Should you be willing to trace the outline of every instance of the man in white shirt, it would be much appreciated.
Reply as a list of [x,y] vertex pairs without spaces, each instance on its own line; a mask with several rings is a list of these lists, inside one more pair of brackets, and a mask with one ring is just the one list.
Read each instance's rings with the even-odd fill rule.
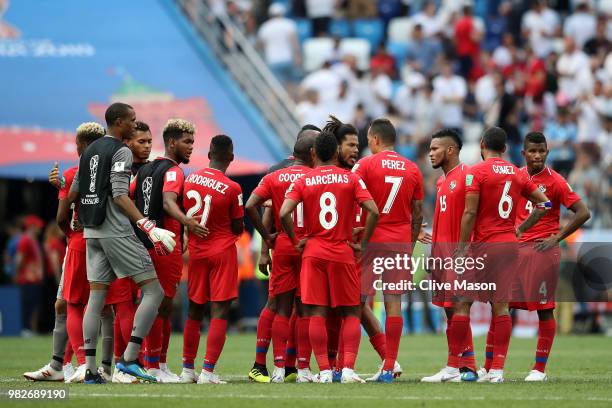
[[341,78],[336,71],[332,70],[330,62],[326,61],[321,68],[311,73],[304,78],[301,84],[302,91],[305,91],[311,89],[317,91],[320,102],[324,105],[330,106],[336,103],[340,88]]
[[326,122],[329,112],[324,105],[320,103],[318,93],[315,89],[309,89],[305,91],[305,99],[296,106],[296,114],[299,119],[300,125],[313,124],[321,128]]
[[301,65],[301,61],[300,48],[298,40],[296,23],[292,20],[284,17],[285,11],[285,7],[279,3],[273,3],[269,8],[270,19],[263,23],[258,32],[258,43],[264,52],[264,59],[270,68],[279,79],[284,82],[290,81],[294,78],[293,67]]
[[372,69],[371,76],[370,87],[372,98],[367,103],[368,112],[371,117],[375,118],[384,117],[387,115],[391,99],[393,87],[392,86],[392,81],[382,68],[377,67],[377,68]]
[[436,14],[436,6],[435,2],[431,1],[427,1],[424,5],[422,11],[416,14],[412,17],[413,25],[420,24],[423,30],[423,33],[426,38],[430,38],[438,34],[441,30],[442,26],[441,21],[441,17]]
[[464,79],[460,76],[454,74],[451,66],[448,62],[444,62],[441,66],[441,75],[437,76],[433,81],[433,98],[439,105],[439,117],[442,127],[456,129],[461,133],[463,128],[463,115],[462,108],[464,99],[467,93],[467,85]]
[[328,33],[328,27],[335,10],[336,0],[306,0],[306,8],[307,16],[312,20],[313,28],[313,33],[315,36]]
[[595,36],[596,32],[597,21],[595,15],[589,11],[589,7],[588,0],[578,0],[574,3],[577,3],[575,12],[566,18],[564,25],[564,36],[568,36],[573,38],[578,48],[582,49],[585,43],[591,38]]
[[564,51],[560,56],[557,62],[556,67],[559,77],[558,81],[559,85],[559,90],[563,92],[572,101],[577,98],[580,88],[577,78],[583,70],[589,70],[590,66],[589,60],[587,56],[584,52],[577,48],[575,43],[572,37],[565,37],[565,43]]
[[532,9],[523,15],[521,25],[523,36],[528,39],[531,46],[538,57],[544,58],[553,50],[553,38],[556,37],[559,31],[559,18],[556,12],[546,6],[545,0],[538,0],[533,3]]

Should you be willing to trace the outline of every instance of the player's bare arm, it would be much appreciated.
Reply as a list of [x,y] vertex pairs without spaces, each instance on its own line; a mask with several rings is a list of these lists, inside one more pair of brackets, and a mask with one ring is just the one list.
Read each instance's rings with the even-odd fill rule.
[[67,235],[69,234],[70,230],[70,205],[69,200],[59,200],[57,213],[56,214],[56,221],[61,230]]
[[[260,272],[267,276],[269,275],[269,271],[271,271],[272,265],[272,261],[269,248],[265,241],[262,240],[259,260],[258,267]],[[270,231],[274,228],[274,224],[272,211],[270,207],[264,207],[264,210],[262,218],[262,222],[265,228]]]
[[264,225],[261,217],[259,213],[258,208],[264,203],[265,199],[255,194],[251,194],[245,205],[245,209],[247,216],[252,223],[256,230],[261,234],[262,238],[266,244],[270,248],[274,248],[274,241],[277,235],[276,233],[273,234],[272,235]]
[[[293,212],[296,208],[299,203],[295,201],[290,199],[285,199],[281,207],[279,214],[282,227],[285,232],[298,251],[301,252],[303,245],[303,243],[301,247],[299,242],[298,242],[295,234],[292,216]],[[305,240],[303,240],[305,244]]]
[[366,217],[364,230],[362,238],[361,247],[362,253],[366,248],[368,243],[375,229],[378,222],[379,216],[379,212],[374,200],[366,200],[360,204],[360,207],[367,212]]
[[535,188],[530,194],[528,198],[534,205],[534,210],[526,220],[517,228],[516,232],[517,238],[518,238],[526,231],[535,225],[545,214],[552,206],[546,195],[539,190],[539,188]]
[[188,231],[201,238],[207,237],[209,231],[205,226],[201,225],[199,221],[196,218],[188,217],[182,211],[178,204],[178,195],[174,192],[163,192],[163,207],[165,212],[180,223],[185,226]]
[[557,246],[559,242],[560,242],[572,234],[585,223],[590,219],[591,215],[590,211],[586,205],[581,199],[568,208],[574,213],[569,223],[564,226],[558,234],[551,235],[548,239],[543,240],[535,246],[536,250],[541,251],[545,251],[553,247]]
[[411,213],[411,241],[413,250],[416,242],[421,234],[423,221],[422,209],[423,207],[423,200],[413,200],[412,204]]
[[232,233],[236,235],[240,235],[243,233],[244,229],[244,223],[242,218],[236,218],[231,220],[231,227]]
[[465,200],[465,208],[461,219],[460,240],[457,255],[462,255],[465,251],[474,227],[480,199],[480,194],[468,193]]

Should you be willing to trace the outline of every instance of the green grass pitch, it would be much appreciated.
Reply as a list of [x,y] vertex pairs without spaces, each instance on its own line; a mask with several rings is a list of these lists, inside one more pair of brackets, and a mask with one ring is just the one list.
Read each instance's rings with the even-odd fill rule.
[[[53,402],[31,401],[9,402],[5,396],[0,397],[0,406],[25,407],[47,405],[74,407],[161,407],[165,408],[194,407],[306,407],[409,406],[430,407],[485,406],[494,408],[511,407],[563,407],[612,406],[612,342],[610,338],[585,336],[557,336],[548,365],[549,383],[526,384],[522,380],[531,368],[536,340],[512,338],[506,368],[506,382],[502,384],[420,384],[421,376],[433,374],[444,365],[446,357],[446,341],[444,336],[406,336],[402,338],[399,360],[404,370],[402,377],[393,384],[255,384],[248,381],[246,376],[254,359],[255,335],[229,335],[217,369],[221,377],[231,381],[226,385],[207,385],[141,384],[73,385],[26,382],[21,375],[25,371],[37,369],[49,360],[51,344],[51,337],[40,337],[28,339],[14,338],[0,338],[0,390],[51,387],[62,387],[69,391],[69,401]],[[362,338],[361,349],[356,368],[359,373],[374,373],[378,363],[376,355],[366,338]],[[176,372],[180,371],[182,337],[175,333],[171,340],[169,366]],[[474,339],[479,364],[484,356],[484,337]],[[199,346],[198,365],[202,361],[205,344],[204,335]]]

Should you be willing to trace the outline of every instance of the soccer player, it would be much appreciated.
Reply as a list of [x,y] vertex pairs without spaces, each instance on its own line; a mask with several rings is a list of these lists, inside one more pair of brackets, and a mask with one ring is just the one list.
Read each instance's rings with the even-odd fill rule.
[[[375,250],[376,256],[387,255],[391,258],[400,253],[411,255],[420,232],[423,219],[422,214],[422,205],[424,196],[422,174],[414,163],[395,152],[396,130],[388,119],[377,119],[372,122],[367,135],[368,145],[372,153],[355,164],[353,171],[361,177],[381,212],[378,223],[369,242],[378,244]],[[383,290],[386,315],[385,329],[386,345],[386,352],[382,371],[375,381],[388,383],[392,382],[394,377],[393,370],[395,366],[403,327],[401,304],[402,291],[390,290]],[[372,285],[374,274],[365,260],[364,280],[370,286],[361,289],[366,296],[376,294]],[[389,271],[382,276],[384,282],[389,275],[389,283],[399,283],[404,279],[410,278],[410,271]]]
[[[181,382],[188,383],[192,382],[218,384],[225,384],[214,371],[225,342],[228,318],[231,301],[237,297],[238,287],[238,270],[236,241],[243,231],[243,211],[242,192],[240,186],[224,174],[234,158],[232,139],[225,135],[217,135],[212,138],[208,155],[210,162],[209,166],[189,175],[184,183],[183,202],[188,216],[201,218],[200,224],[208,228],[209,236],[202,238],[188,231],[188,245],[190,256],[188,278],[189,311],[184,331],[183,368],[181,375]],[[211,316],[203,368],[198,378],[195,373],[194,364],[199,344],[201,324],[206,306],[210,302]]]
[[[335,135],[339,146],[337,165],[341,168],[351,171],[358,160],[359,149],[358,130],[352,125],[343,123],[331,114],[330,119],[325,126],[325,130],[329,131]],[[384,363],[386,352],[386,338],[376,317],[367,302],[362,301],[361,323],[369,337],[369,341],[379,356],[382,362],[377,374],[367,380],[375,381]],[[342,352],[343,346],[339,339],[339,335],[342,329],[342,320],[339,312],[332,310],[328,315],[326,323],[328,330],[330,363],[337,368],[333,372],[335,382],[339,382],[341,378]],[[363,220],[361,216],[362,209],[356,205],[355,227],[359,229],[363,228]],[[396,376],[402,375],[401,366],[397,362],[393,370]],[[358,261],[357,268],[361,274],[361,265]],[[340,358],[337,362],[336,358],[337,354]]]
[[[495,274],[496,290],[494,294],[486,298],[492,305],[493,356],[491,368],[488,372],[478,378],[479,382],[503,383],[503,368],[510,340],[512,326],[508,305],[510,284],[506,283],[516,272],[516,259],[518,254],[517,235],[531,228],[551,206],[550,201],[531,181],[512,164],[502,159],[506,146],[507,137],[505,131],[497,127],[491,127],[484,132],[481,141],[481,153],[484,161],[470,168],[466,177],[466,194],[465,207],[461,222],[460,241],[455,254],[455,259],[466,257],[468,243],[472,240],[471,256],[475,258],[487,256],[484,274],[489,277]],[[463,346],[468,336],[470,321],[469,313],[473,297],[460,295],[461,299],[457,302],[449,331],[451,341],[448,365],[454,372],[447,375],[458,375]],[[532,202],[536,210],[516,229],[515,222],[518,202],[521,196]]]
[[87,370],[84,382],[89,384],[104,383],[104,379],[96,371],[96,348],[100,318],[110,283],[118,277],[129,277],[138,284],[142,293],[142,300],[135,313],[131,337],[122,357],[116,364],[117,369],[144,381],[155,382],[155,378],[147,374],[137,361],[143,339],[148,332],[157,314],[158,308],[163,298],[163,293],[147,250],[136,237],[130,221],[145,232],[160,253],[171,253],[175,245],[172,232],[156,227],[155,223],[144,217],[129,198],[129,187],[132,152],[121,141],[130,137],[134,129],[136,116],[132,107],[123,103],[114,103],[104,112],[109,134],[93,143],[87,148],[81,157],[78,170],[72,183],[69,201],[79,200],[79,218],[84,227],[87,250],[87,272],[90,285],[90,293],[83,321],[83,327]]
[[[303,314],[298,295],[295,310],[290,319],[290,326],[285,375],[288,382],[294,375],[298,381],[294,358],[298,358],[298,367],[301,371],[300,382],[310,382],[312,376],[309,369],[311,350],[308,335],[309,318]],[[262,310],[258,319],[256,339],[256,355],[254,364],[249,374],[249,379],[255,382],[264,383],[269,383],[270,379],[266,365],[266,356],[272,336],[272,326],[276,311],[276,301],[274,297],[269,296],[266,304]],[[270,247],[262,240],[258,267],[261,273],[268,275],[272,265],[270,253]],[[264,210],[262,218],[262,222],[267,231],[274,231],[274,218],[268,200],[264,205]],[[289,157],[270,167],[268,174],[292,165],[296,158],[291,154]],[[321,132],[319,128],[310,124],[303,126],[297,136],[296,141],[310,133],[315,136]]]
[[149,125],[141,121],[136,121],[134,131],[130,137],[124,139],[124,143],[129,147],[133,155],[132,172],[134,178],[140,168],[149,162],[149,158],[152,148],[152,136]]
[[[429,156],[433,169],[441,168],[444,174],[437,179],[436,186],[437,195],[433,223],[431,257],[437,259],[444,259],[452,256],[460,237],[461,218],[463,214],[465,205],[465,181],[468,167],[460,161],[459,156],[462,146],[462,141],[459,135],[452,129],[442,129],[432,135]],[[433,304],[444,308],[447,319],[447,328],[446,333],[448,345],[450,343],[449,330],[451,325],[454,307],[452,299],[452,290],[434,294]],[[475,377],[476,371],[476,365],[473,348],[471,330],[468,325],[468,335],[469,343],[466,343],[462,353],[460,365],[462,371],[470,370]],[[421,382],[458,382],[462,379],[453,368],[445,367],[436,374],[422,378]],[[434,270],[431,277],[439,282],[447,282],[446,270]],[[449,270],[449,274],[454,272]]]
[[[292,165],[275,171],[265,176],[251,195],[245,206],[248,217],[266,242],[274,241],[273,260],[269,286],[269,296],[275,298],[275,313],[272,328],[272,339],[275,369],[270,381],[276,383],[284,383],[285,375],[285,363],[287,351],[287,345],[290,329],[290,319],[293,308],[294,296],[300,296],[297,292],[301,262],[301,256],[294,248],[286,234],[281,229],[279,212],[287,190],[291,183],[302,177],[312,169],[312,163],[311,150],[318,132],[311,130],[301,131],[296,141],[293,154],[294,160]],[[267,200],[271,200],[272,204],[271,210],[274,215],[275,229],[280,232],[278,236],[270,234],[264,225],[257,209]],[[302,208],[300,206],[294,215],[295,231],[300,239],[303,233],[304,223]],[[256,362],[249,375],[252,380],[257,381],[257,374],[266,370],[266,366]],[[301,368],[298,373],[298,381],[305,377],[310,377],[308,368]]]
[[[352,239],[355,210],[354,206],[357,202],[367,213],[361,249],[365,249],[376,225],[378,217],[378,210],[363,182],[357,175],[337,167],[338,144],[334,134],[324,131],[315,140],[316,163],[317,167],[291,185],[280,211],[281,222],[284,230],[298,252],[303,252],[300,279],[300,292],[307,315],[310,316],[309,337],[320,371],[318,381],[322,383],[332,383],[332,373],[328,355],[328,341],[325,319],[329,308],[340,307],[344,320],[341,337],[344,344],[344,365],[341,382],[363,382],[354,372],[354,365],[360,340],[360,282],[354,259],[353,250],[349,244]],[[298,241],[295,234],[292,215],[300,203],[303,203],[306,237]]]
[[[191,123],[181,119],[172,119],[167,122],[162,132],[166,156],[157,158],[141,167],[136,176],[135,189],[135,206],[146,216],[160,226],[172,232],[178,237],[182,237],[182,226],[202,238],[205,236],[205,228],[196,220],[185,215],[182,208],[184,174],[179,165],[188,162],[193,150],[195,127]],[[150,374],[162,383],[177,383],[180,378],[168,369],[166,362],[160,363],[163,345],[168,348],[170,333],[170,323],[169,318],[172,308],[172,303],[181,277],[183,264],[181,238],[177,239],[178,244],[170,255],[162,256],[157,254],[145,234],[138,230],[137,235],[148,249],[165,296],[160,306],[158,314],[145,341],[146,349],[144,360]]]
[[[534,367],[524,380],[530,382],[540,382],[548,379],[545,369],[556,331],[556,324],[553,312],[555,307],[554,294],[561,256],[558,244],[582,226],[590,217],[590,211],[578,195],[574,193],[564,178],[545,164],[548,153],[547,140],[541,132],[530,132],[525,137],[522,153],[527,165],[519,170],[523,173],[527,173],[530,179],[552,201],[552,209],[532,228],[519,237],[521,243],[518,272],[523,289],[523,301],[509,303],[511,308],[523,309],[531,311],[536,310],[539,318],[539,328]],[[521,198],[518,203],[516,222],[517,227],[533,212],[533,206],[531,202]],[[559,222],[561,205],[574,213],[568,224],[561,228]]]
[[[85,358],[83,343],[82,320],[83,311],[89,295],[89,286],[86,279],[85,256],[85,242],[75,209],[72,215],[72,221],[67,224],[60,225],[66,235],[68,243],[62,274],[55,306],[56,316],[53,334],[53,356],[51,361],[44,367],[34,372],[23,373],[25,378],[34,381],[64,381],[73,382],[77,380],[74,370],[68,375],[62,366],[67,348],[75,351],[79,366],[84,366]],[[59,189],[58,196],[59,203],[57,214],[57,220],[70,220],[70,207],[67,203],[68,194],[78,165],[64,171],[61,181],[58,179],[59,171],[56,163],[49,176],[50,183]],[[90,143],[105,135],[105,129],[100,125],[93,122],[81,124],[76,131],[76,142],[77,152],[79,157]]]

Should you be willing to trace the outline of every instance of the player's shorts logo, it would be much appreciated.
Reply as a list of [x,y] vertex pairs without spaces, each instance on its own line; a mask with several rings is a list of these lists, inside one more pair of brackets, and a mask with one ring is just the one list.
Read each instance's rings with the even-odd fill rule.
[[152,178],[153,177],[149,176],[144,179],[144,180],[142,184],[142,189],[144,201],[144,207],[143,212],[145,216],[147,216],[149,212],[150,200],[151,196],[152,184]]
[[90,160],[90,180],[89,191],[93,193],[94,191],[95,193],[95,187],[97,172],[99,161],[99,155],[94,155]]

